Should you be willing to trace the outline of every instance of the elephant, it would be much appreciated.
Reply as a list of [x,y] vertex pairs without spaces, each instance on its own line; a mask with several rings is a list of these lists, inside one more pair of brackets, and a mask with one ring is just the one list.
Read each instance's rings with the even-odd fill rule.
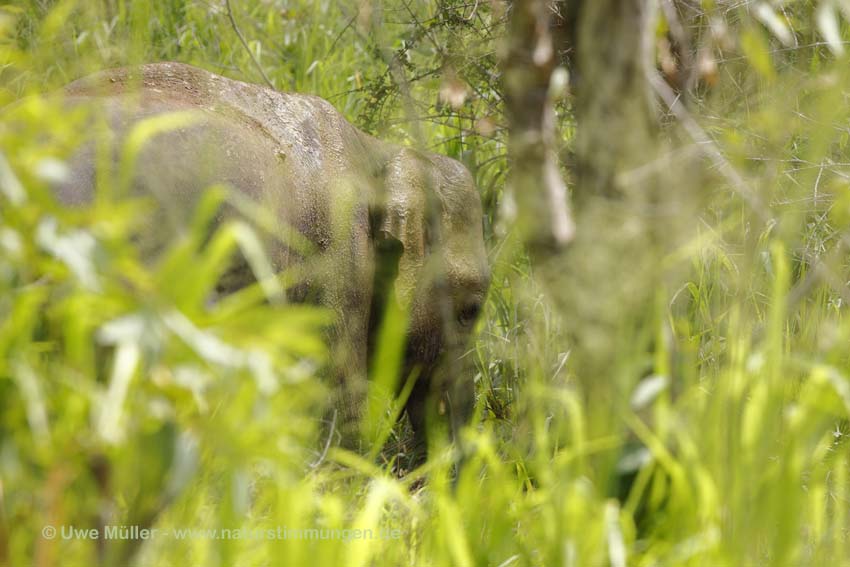
[[[482,227],[482,204],[471,174],[461,163],[448,157],[382,141],[355,128],[329,102],[317,96],[285,93],[224,77],[182,63],[159,63],[104,71],[73,82],[64,89],[64,98],[69,107],[85,107],[104,120],[119,149],[136,124],[163,116],[190,116],[185,124],[158,132],[140,151],[128,180],[128,191],[152,196],[157,206],[144,222],[148,254],[153,254],[184,225],[207,187],[221,183],[271,213],[290,239],[270,238],[264,241],[271,265],[276,272],[303,266],[301,279],[286,288],[286,300],[324,305],[337,315],[330,333],[335,400],[332,406],[339,411],[343,444],[358,445],[360,437],[353,432],[366,402],[368,372],[382,315],[389,301],[407,311],[407,331],[402,374],[419,373],[405,407],[418,447],[426,443],[426,417],[433,407],[447,408],[451,432],[470,417],[474,399],[473,375],[456,370],[487,294],[490,277]],[[71,207],[92,201],[97,181],[95,143],[89,143],[69,160],[69,175],[56,189],[60,202]],[[219,281],[219,291],[225,295],[252,283],[253,274],[243,260]],[[224,210],[217,220],[237,212]],[[309,246],[294,246],[296,241],[305,241]]]

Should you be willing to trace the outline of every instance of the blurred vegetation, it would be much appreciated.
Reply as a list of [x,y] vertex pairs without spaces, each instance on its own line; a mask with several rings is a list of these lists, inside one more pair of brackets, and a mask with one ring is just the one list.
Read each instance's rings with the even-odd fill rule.
[[[656,176],[656,201],[631,213],[621,226],[578,223],[588,237],[607,244],[547,271],[543,284],[512,226],[512,204],[503,194],[508,164],[499,55],[511,6],[503,2],[398,0],[370,1],[233,0],[233,16],[251,51],[243,48],[222,0],[165,0],[154,2],[17,0],[0,6],[0,108],[14,103],[26,127],[7,128],[0,109],[0,565],[684,565],[839,565],[850,558],[850,456],[847,445],[850,398],[848,231],[850,223],[847,1],[761,2],[662,0],[651,46],[660,78],[658,158],[629,172],[628,180]],[[263,82],[253,58],[277,88],[325,96],[358,127],[383,138],[424,146],[462,160],[473,171],[484,201],[493,283],[475,347],[479,418],[465,432],[469,454],[457,472],[447,449],[407,476],[390,450],[375,461],[335,449],[322,458],[318,421],[328,393],[316,376],[327,356],[321,338],[329,315],[311,307],[267,305],[252,288],[212,307],[203,302],[223,268],[221,258],[243,242],[225,225],[210,246],[201,246],[201,228],[227,195],[213,190],[185,234],[154,267],[143,263],[133,245],[134,201],[101,202],[81,212],[59,208],[47,188],[80,140],[79,119],[41,95],[100,68],[164,60],[185,61],[240,80]],[[398,529],[398,537],[351,540],[174,538],[111,540],[43,536],[47,525],[102,530],[107,524],[172,529]],[[558,149],[569,181],[576,148],[575,100],[564,79],[557,97]],[[603,332],[577,303],[614,313],[628,302],[629,318]],[[639,271],[621,243],[649,227],[659,241],[641,252]],[[573,353],[603,343],[606,365],[585,366]],[[570,2],[554,2],[553,23],[569,16]],[[572,72],[571,51],[566,48],[557,54]],[[666,107],[661,92],[669,92],[682,104]],[[392,436],[399,444],[407,433],[399,426]],[[639,287],[637,306],[626,296]]]

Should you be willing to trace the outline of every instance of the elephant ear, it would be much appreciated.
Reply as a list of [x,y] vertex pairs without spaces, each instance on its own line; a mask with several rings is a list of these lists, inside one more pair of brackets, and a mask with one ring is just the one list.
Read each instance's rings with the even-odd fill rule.
[[403,247],[405,255],[423,261],[428,251],[427,226],[427,218],[428,194],[434,192],[438,182],[435,168],[428,157],[412,149],[404,148],[395,155],[387,165],[384,177],[384,194],[382,215],[378,237],[383,238],[391,238],[400,242]]
[[398,151],[387,163],[383,174],[383,193],[373,233],[378,251],[392,249],[396,254],[397,266],[396,291],[399,299],[409,298],[426,260],[429,248],[427,208],[428,204],[428,194],[434,194],[439,180],[436,169],[428,157],[412,149],[405,148]]

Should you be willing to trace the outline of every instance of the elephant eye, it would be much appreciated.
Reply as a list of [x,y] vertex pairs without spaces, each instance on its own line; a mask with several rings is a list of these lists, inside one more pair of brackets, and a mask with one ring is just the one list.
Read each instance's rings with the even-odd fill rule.
[[471,326],[476,321],[481,310],[481,302],[475,301],[467,304],[458,311],[457,320],[460,325],[466,327]]

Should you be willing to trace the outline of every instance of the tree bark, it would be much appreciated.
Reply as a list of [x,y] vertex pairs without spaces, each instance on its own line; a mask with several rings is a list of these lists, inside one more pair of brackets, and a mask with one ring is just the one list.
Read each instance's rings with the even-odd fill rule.
[[533,256],[547,256],[560,250],[572,239],[574,228],[567,201],[567,190],[559,168],[557,154],[556,119],[551,81],[557,60],[552,34],[552,13],[547,0],[516,0],[512,4],[507,37],[502,51],[505,103],[510,132],[509,153],[511,172],[508,184],[509,201],[516,204],[516,220],[523,239]]
[[628,182],[617,177],[652,160],[657,152],[657,121],[648,76],[653,67],[654,10],[649,0],[591,0],[581,2],[578,12],[578,31],[575,51],[577,88],[575,110],[578,127],[576,139],[577,181],[577,198],[583,201],[587,198],[632,199],[645,200],[647,188],[641,183]]
[[[656,286],[659,235],[667,229],[659,222],[661,170],[658,120],[649,77],[654,68],[655,3],[650,0],[514,0],[502,56],[506,110],[510,131],[511,176],[509,180],[509,198],[515,199],[517,227],[531,255],[535,272],[572,332],[578,373],[590,375],[609,374],[616,344],[612,337],[643,322],[639,318]],[[573,141],[575,228],[567,207],[566,189],[558,167],[552,79],[559,60],[570,65],[574,90],[573,107],[578,128]]]
[[660,195],[664,167],[659,159],[660,150],[658,122],[649,77],[653,70],[654,4],[651,0],[570,0],[568,13],[577,18],[572,53],[575,90],[574,108],[577,125],[575,140],[575,186],[573,197],[577,213],[577,236],[565,260],[569,275],[563,287],[564,314],[575,333],[577,363],[583,366],[581,370],[601,381],[612,374],[611,362],[616,359],[618,345],[615,338],[626,333],[637,333],[651,314],[646,312],[658,279],[659,242],[670,227],[664,227]]
[[[570,365],[587,405],[596,407],[587,426],[588,435],[597,438],[624,435],[623,411],[629,411],[629,399],[638,381],[651,372],[667,372],[656,353],[666,352],[658,342],[661,299],[666,297],[661,262],[665,248],[676,243],[676,219],[685,212],[676,205],[675,190],[662,194],[661,187],[670,188],[672,165],[663,155],[657,113],[649,79],[654,70],[655,0],[569,0],[569,13],[577,19],[570,52],[574,74],[576,134],[574,140],[574,202],[576,213],[576,237],[561,261],[562,274],[556,301],[570,337]],[[612,483],[608,489],[615,495],[622,495],[622,471],[617,468],[622,453],[614,451],[596,456],[594,468]]]

